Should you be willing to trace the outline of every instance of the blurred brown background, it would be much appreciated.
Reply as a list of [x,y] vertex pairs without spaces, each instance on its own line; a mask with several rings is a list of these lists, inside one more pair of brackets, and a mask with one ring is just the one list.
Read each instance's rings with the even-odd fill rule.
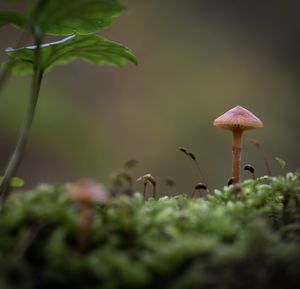
[[[139,160],[139,165],[135,172],[136,177],[149,172],[157,178],[160,194],[177,191],[188,192],[198,180],[194,175],[191,164],[183,155],[176,151],[177,146],[184,146],[195,152],[210,188],[221,188],[231,174],[231,137],[229,133],[212,126],[213,120],[228,109],[239,104],[254,112],[264,123],[264,129],[247,132],[244,136],[258,139],[270,162],[273,174],[282,173],[274,159],[277,156],[287,161],[287,171],[294,170],[299,167],[298,142],[300,138],[299,108],[300,22],[299,13],[300,1],[252,0],[243,1],[191,0],[184,1],[176,0],[126,0],[128,10],[108,29],[100,34],[125,44],[135,52],[139,59],[139,65],[119,69],[111,67],[97,67],[78,61],[66,66],[57,67],[46,75],[42,87],[37,113],[26,156],[18,175],[25,179],[29,188],[40,182],[55,182],[72,181],[84,176],[92,176],[107,184],[112,173],[122,167],[124,162],[132,158]],[[29,91],[29,78],[11,78],[0,98],[0,163],[2,172],[15,142],[25,110]],[[266,173],[263,162],[254,146],[245,141],[242,162],[254,165],[259,176]],[[0,61],[5,59],[4,48],[14,45],[18,32],[13,28],[7,27],[0,30]],[[20,4],[1,0],[0,9],[19,8]],[[171,176],[176,182],[176,187],[170,190],[164,183],[165,176]],[[141,190],[141,185],[137,183],[136,188]],[[243,172],[243,178],[250,177]]]

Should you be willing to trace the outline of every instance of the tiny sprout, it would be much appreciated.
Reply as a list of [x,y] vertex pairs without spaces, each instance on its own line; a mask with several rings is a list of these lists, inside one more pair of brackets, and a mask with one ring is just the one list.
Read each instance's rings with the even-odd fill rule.
[[192,194],[192,196],[193,198],[195,194],[198,190],[200,194],[201,197],[202,193],[201,195],[201,190],[206,190],[204,191],[208,192],[208,188],[206,184],[205,183],[201,183],[201,182],[199,183],[194,186],[194,190]]
[[253,166],[249,164],[246,164],[243,169],[246,171],[249,171],[252,175],[253,180],[255,180],[256,179],[255,174],[255,170]]
[[233,179],[235,178],[231,177],[230,177],[227,182],[227,186],[229,186],[233,184]]
[[269,163],[267,158],[264,152],[262,151],[259,141],[253,138],[248,138],[247,140],[257,148],[262,158],[266,168],[267,173],[270,177],[272,175]]
[[143,196],[145,200],[146,194],[146,188],[148,183],[150,183],[152,185],[153,189],[153,198],[157,197],[156,196],[156,182],[154,178],[151,174],[146,174],[142,176],[137,179],[137,181],[143,181],[144,188],[143,189]]

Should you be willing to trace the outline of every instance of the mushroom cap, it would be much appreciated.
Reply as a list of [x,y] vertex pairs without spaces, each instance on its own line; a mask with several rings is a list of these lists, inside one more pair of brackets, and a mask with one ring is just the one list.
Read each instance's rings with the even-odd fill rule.
[[249,130],[263,127],[263,124],[261,120],[248,110],[244,108],[241,106],[236,106],[223,114],[216,119],[215,120],[213,124],[214,126],[225,129],[230,130],[236,130],[234,129],[243,130]]
[[109,193],[100,185],[93,180],[91,179],[83,179],[71,187],[69,191],[68,190],[68,195],[74,200],[81,202],[91,203],[96,202],[94,203],[106,204],[109,200]]

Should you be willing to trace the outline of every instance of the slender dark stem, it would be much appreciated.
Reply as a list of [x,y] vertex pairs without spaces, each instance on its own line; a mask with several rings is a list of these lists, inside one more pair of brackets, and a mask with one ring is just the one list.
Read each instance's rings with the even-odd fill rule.
[[201,180],[202,181],[206,183],[206,181],[203,173],[197,160],[194,160],[195,165],[199,173]]
[[260,152],[264,162],[267,172],[268,176],[272,176],[272,174],[269,163],[266,156],[263,151],[259,148]]
[[41,38],[37,36],[36,39],[35,60],[34,63],[34,74],[32,80],[30,101],[29,103],[27,115],[22,129],[20,134],[15,148],[6,168],[3,179],[0,185],[0,210],[1,210],[6,199],[9,194],[10,190],[10,180],[16,173],[23,158],[31,128],[34,117],[35,112],[39,94],[41,83],[43,75],[43,71],[40,66],[40,53]]
[[144,183],[143,186],[143,197],[145,201],[146,198],[146,191],[147,183]]
[[156,184],[153,184],[153,197],[155,200],[156,196]]
[[192,193],[192,196],[190,197],[194,198],[196,193],[196,192],[195,188]]

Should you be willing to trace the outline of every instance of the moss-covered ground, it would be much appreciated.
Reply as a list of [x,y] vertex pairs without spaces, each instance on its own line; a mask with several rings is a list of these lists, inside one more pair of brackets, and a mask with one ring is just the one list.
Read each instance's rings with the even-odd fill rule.
[[57,186],[41,185],[34,191],[14,193],[10,197],[0,215],[0,288],[12,289],[63,288],[81,289],[94,288],[108,289],[121,288],[177,289],[212,288],[228,289],[243,288],[300,288],[300,171],[283,177],[263,177],[254,181],[248,180],[237,186],[225,187],[223,191],[215,191],[202,198],[192,198],[182,195],[144,201],[141,194],[137,193],[132,197],[119,196],[115,198],[106,206],[95,205],[93,209],[93,220],[88,245],[84,253],[78,253],[78,229],[80,205],[70,199],[66,193],[68,185]]

